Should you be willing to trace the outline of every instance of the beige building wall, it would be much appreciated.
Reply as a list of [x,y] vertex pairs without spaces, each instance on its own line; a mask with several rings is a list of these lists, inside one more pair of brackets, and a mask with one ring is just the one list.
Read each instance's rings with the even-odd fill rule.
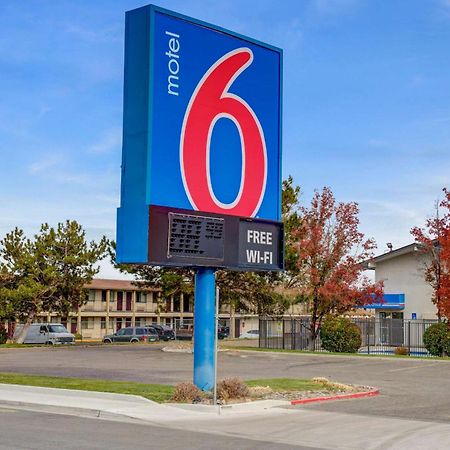
[[432,288],[424,279],[424,269],[428,257],[424,254],[418,251],[412,251],[412,252],[382,261],[376,263],[375,274],[376,281],[383,281],[385,293],[390,294],[405,294],[405,300],[404,319],[411,319],[414,312],[417,319],[436,319],[436,306],[431,302],[432,294]]
[[[65,324],[70,332],[79,334],[84,339],[100,340],[107,334],[112,334],[120,328],[128,326],[143,326],[157,323],[170,326],[174,328],[182,322],[187,323],[192,323],[194,306],[193,296],[185,295],[162,299],[160,291],[153,289],[145,290],[129,281],[119,280],[95,279],[85,288],[89,289],[87,302],[77,311],[72,313]],[[242,314],[233,310],[229,305],[221,305],[219,313],[220,323],[230,326],[230,337],[237,337],[241,334],[250,330],[259,329],[259,316],[248,314]],[[300,304],[291,306],[286,313],[286,317],[306,314],[306,305]],[[54,314],[46,314],[36,320],[39,321],[61,322],[61,318]]]

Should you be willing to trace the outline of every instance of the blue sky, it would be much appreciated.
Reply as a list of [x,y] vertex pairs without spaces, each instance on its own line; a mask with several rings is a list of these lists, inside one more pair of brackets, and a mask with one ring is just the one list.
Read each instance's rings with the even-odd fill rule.
[[[450,185],[450,0],[295,0],[229,0],[225,2],[192,0],[160,0],[156,4],[221,26],[272,44],[284,49],[284,75],[283,174],[293,174],[295,182],[302,187],[302,202],[308,203],[315,189],[330,185],[338,200],[359,202],[361,210],[361,230],[378,241],[380,252],[384,252],[387,241],[398,247],[412,241],[408,231],[433,213],[433,206],[443,187]],[[115,236],[115,215],[119,200],[122,106],[124,12],[147,3],[140,1],[63,1],[2,1],[0,5],[0,151],[3,158],[0,167],[0,235],[19,225],[29,233],[36,232],[41,223],[76,219],[87,229],[89,237]],[[112,269],[104,264],[102,276],[114,276]]]

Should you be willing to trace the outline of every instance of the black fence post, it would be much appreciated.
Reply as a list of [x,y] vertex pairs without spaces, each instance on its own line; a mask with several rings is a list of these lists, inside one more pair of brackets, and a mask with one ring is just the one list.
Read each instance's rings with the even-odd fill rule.
[[294,319],[291,318],[291,349],[294,350],[296,349],[295,336],[295,323]]
[[282,348],[285,349],[285,321],[283,317],[282,322]]
[[368,356],[370,353],[370,334],[369,329],[370,323],[370,319],[368,320],[366,320],[366,336],[367,346],[367,350]]
[[411,321],[408,321],[408,354],[410,357],[411,353]]
[[259,318],[259,325],[258,342],[258,347],[261,348],[261,336],[262,332],[261,334],[262,328],[262,321],[260,317]]

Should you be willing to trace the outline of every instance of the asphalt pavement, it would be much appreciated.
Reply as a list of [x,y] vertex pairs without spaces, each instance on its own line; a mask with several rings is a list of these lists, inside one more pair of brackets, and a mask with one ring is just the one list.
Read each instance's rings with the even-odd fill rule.
[[146,449],[156,448],[160,450],[168,449],[201,450],[234,450],[238,449],[247,450],[312,450],[312,448],[299,445],[289,445],[245,438],[226,435],[213,435],[203,432],[195,432],[188,429],[169,429],[165,427],[149,424],[139,424],[128,421],[121,422],[62,415],[50,414],[40,412],[19,410],[11,408],[0,408],[0,450],[38,449],[53,450],[101,450]]
[[[381,395],[366,399],[323,403],[298,407],[304,409],[374,416],[424,420],[450,423],[450,361],[419,359],[297,354],[228,351],[219,353],[219,378],[237,376],[246,379],[282,377],[310,378],[318,376],[341,382],[380,387]],[[108,379],[172,384],[192,379],[192,354],[162,352],[159,345],[127,345],[85,347],[0,349],[0,372],[14,372],[61,376]]]
[[[11,423],[0,415],[0,448],[31,448],[48,449],[48,436],[62,448],[131,448],[136,445],[152,448],[194,449],[249,448],[311,448],[333,450],[407,450],[420,449],[447,450],[450,446],[450,424],[435,422],[296,409],[287,409],[279,406],[290,402],[270,401],[245,403],[221,408],[212,406],[200,405],[159,404],[138,396],[0,384],[0,410],[19,414]],[[67,419],[63,424],[53,414],[75,416],[77,419]],[[105,423],[115,420],[113,434],[108,427],[105,431]],[[24,415],[23,410],[41,413],[38,417]],[[145,424],[146,428],[134,428],[130,436],[130,426]],[[81,425],[86,417],[91,421],[86,427]]]
[[[232,409],[220,415],[165,405],[159,405],[139,397],[5,385],[0,385],[0,449],[118,449],[138,447],[165,449],[260,449],[395,450],[432,449],[447,450],[450,446],[450,361],[398,358],[375,358],[343,356],[249,352],[232,350],[219,353],[219,377],[238,376],[244,379],[281,377],[309,378],[319,376],[342,382],[378,387],[382,391],[380,396],[355,400],[344,400],[293,407],[285,405],[251,411],[244,404],[242,410]],[[152,383],[174,383],[192,379],[192,354],[162,352],[160,345],[125,345],[80,347],[0,349],[0,372],[7,372],[138,381]]]

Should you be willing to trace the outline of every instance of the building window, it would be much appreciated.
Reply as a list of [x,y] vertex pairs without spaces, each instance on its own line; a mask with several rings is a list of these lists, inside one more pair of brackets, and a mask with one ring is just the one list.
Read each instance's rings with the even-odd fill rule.
[[102,290],[101,295],[101,300],[102,302],[106,302],[107,298],[107,292],[106,290]]
[[102,317],[101,320],[101,329],[106,329],[106,318]]
[[88,295],[88,301],[95,301],[95,297],[96,291],[92,289],[90,289]]
[[115,291],[110,291],[110,302],[115,302],[117,298],[117,292]]
[[81,329],[84,330],[89,329],[93,329],[94,327],[94,318],[90,317],[88,318],[82,318],[81,321]]
[[147,303],[147,293],[143,292],[136,292],[136,303]]

